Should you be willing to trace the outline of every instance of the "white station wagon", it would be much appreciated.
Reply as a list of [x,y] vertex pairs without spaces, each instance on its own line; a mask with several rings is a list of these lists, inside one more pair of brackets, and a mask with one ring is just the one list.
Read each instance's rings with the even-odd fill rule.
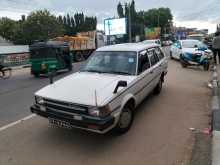
[[50,123],[63,127],[72,128],[78,128],[99,133],[105,133],[113,129],[120,133],[124,133],[128,131],[133,122],[134,114],[134,110],[152,91],[156,94],[159,94],[162,88],[162,84],[167,73],[168,61],[161,49],[157,44],[148,44],[150,45],[140,44],[123,44],[103,47],[96,50],[87,61],[80,71],[70,75],[43,88],[35,93],[35,104],[31,108],[31,112],[35,113],[41,116],[48,118]]

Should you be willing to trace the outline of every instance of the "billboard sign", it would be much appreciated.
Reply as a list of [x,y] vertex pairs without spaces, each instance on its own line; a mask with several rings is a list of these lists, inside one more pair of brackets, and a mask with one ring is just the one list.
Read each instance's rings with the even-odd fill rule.
[[153,28],[145,28],[145,38],[148,39],[159,39],[160,37],[161,32],[161,28],[159,27],[155,27]]
[[119,19],[105,19],[104,22],[104,26],[105,34],[108,35],[122,35],[126,34],[126,18],[121,18]]

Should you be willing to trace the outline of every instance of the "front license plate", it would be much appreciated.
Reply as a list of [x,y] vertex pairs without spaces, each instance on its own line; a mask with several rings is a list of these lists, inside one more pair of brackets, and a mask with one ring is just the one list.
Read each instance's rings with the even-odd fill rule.
[[55,119],[49,118],[49,123],[56,126],[61,128],[72,129],[72,127],[70,123],[65,121]]

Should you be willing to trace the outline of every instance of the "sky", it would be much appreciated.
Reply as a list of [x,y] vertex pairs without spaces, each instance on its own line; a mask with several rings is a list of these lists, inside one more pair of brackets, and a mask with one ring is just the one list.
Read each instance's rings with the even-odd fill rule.
[[[17,20],[21,18],[19,17],[23,14],[28,15],[32,10],[46,9],[50,10],[54,14],[59,15],[63,15],[67,13],[73,14],[77,12],[83,12],[88,15],[93,16],[97,16],[98,20],[98,28],[101,29],[103,28],[103,19],[110,17],[117,16],[116,8],[119,0],[0,0],[0,17],[6,16]],[[210,33],[215,32],[217,23],[220,23],[220,0],[164,0],[135,0],[137,10],[147,10],[151,8],[166,7],[170,8],[174,17],[174,25],[179,26],[193,27],[201,29],[208,28]],[[122,3],[128,2],[130,0],[121,0]]]

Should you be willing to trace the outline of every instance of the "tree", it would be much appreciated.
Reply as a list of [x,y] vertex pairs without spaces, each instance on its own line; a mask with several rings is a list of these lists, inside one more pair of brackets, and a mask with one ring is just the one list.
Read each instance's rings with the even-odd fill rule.
[[117,8],[117,10],[119,18],[123,18],[124,16],[124,10],[122,6],[121,2],[119,2]]
[[31,44],[36,40],[47,40],[58,36],[63,35],[63,29],[62,25],[58,22],[55,16],[50,14],[50,12],[46,10],[40,10],[38,11],[32,12],[27,18],[27,19],[24,24],[23,27],[24,34],[27,41],[27,43]]
[[16,21],[10,19],[5,17],[4,17],[0,19],[0,36],[1,36],[6,39],[12,41],[12,40],[14,36],[14,30],[16,25]]
[[26,16],[24,15],[21,16],[21,20],[23,23],[26,19]]

